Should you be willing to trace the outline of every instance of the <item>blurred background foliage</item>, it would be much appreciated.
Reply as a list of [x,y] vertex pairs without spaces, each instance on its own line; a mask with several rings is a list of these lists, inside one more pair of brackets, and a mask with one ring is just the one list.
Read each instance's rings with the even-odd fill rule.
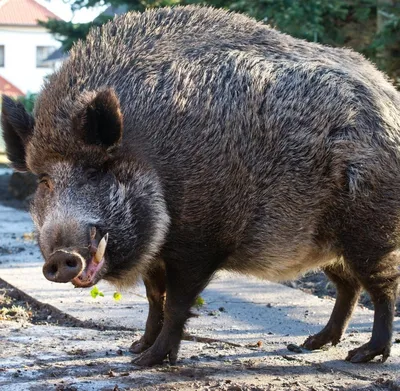
[[30,113],[34,112],[33,111],[35,101],[37,94],[29,93],[24,96],[17,98],[17,100],[23,104],[26,110]]

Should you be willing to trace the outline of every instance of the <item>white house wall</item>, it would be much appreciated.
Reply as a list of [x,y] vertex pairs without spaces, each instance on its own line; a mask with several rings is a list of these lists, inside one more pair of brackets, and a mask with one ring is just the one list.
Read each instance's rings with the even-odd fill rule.
[[34,93],[39,92],[45,76],[53,72],[53,68],[40,68],[36,67],[36,46],[53,46],[57,49],[61,44],[56,40],[44,28],[34,27],[14,27],[0,26],[0,45],[4,45],[5,49],[5,66],[0,68],[0,75],[16,86],[25,93],[29,92]]

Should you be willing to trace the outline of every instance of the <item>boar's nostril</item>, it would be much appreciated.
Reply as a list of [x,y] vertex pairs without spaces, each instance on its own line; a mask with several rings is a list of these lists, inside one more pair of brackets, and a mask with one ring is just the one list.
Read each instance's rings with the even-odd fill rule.
[[78,254],[73,252],[69,252],[60,250],[55,252],[48,260],[43,267],[43,273],[46,278],[51,281],[56,282],[60,282],[65,283],[70,281],[79,275],[83,267],[84,267],[82,257]]
[[55,276],[57,272],[58,268],[57,265],[53,264],[49,266],[49,268],[48,272],[53,275]]
[[78,263],[76,258],[71,258],[73,259],[69,259],[66,261],[66,265],[71,268],[76,268]]

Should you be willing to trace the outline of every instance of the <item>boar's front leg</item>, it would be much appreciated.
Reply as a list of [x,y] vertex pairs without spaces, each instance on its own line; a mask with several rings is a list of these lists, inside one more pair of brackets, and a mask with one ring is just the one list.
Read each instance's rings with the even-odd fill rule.
[[146,293],[149,303],[149,311],[147,319],[145,332],[143,337],[133,343],[129,350],[133,353],[140,353],[146,350],[154,343],[162,328],[164,317],[164,310],[166,291],[165,272],[165,268],[162,261],[159,261],[151,267],[143,278],[146,289]]
[[304,343],[303,345],[306,349],[311,350],[318,349],[329,343],[336,345],[340,340],[347,327],[347,326],[358,300],[361,288],[360,283],[344,265],[340,264],[338,265],[330,266],[324,269],[325,273],[331,281],[335,284],[337,291],[337,296],[334,308],[330,318],[326,326],[318,333],[309,337]]
[[151,366],[163,363],[164,359],[168,357],[171,364],[175,364],[185,324],[191,314],[190,310],[194,303],[196,298],[208,283],[215,270],[214,265],[218,263],[209,262],[202,265],[201,260],[197,259],[197,261],[189,258],[190,262],[168,262],[166,259],[166,300],[164,312],[164,323],[161,331],[153,345],[140,356],[132,361],[134,364],[142,366]]

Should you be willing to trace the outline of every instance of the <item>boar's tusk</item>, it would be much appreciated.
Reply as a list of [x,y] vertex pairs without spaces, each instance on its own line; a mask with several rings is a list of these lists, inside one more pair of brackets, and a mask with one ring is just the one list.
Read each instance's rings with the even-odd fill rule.
[[94,262],[98,264],[99,263],[100,263],[104,255],[106,248],[108,240],[108,232],[101,240],[99,243],[96,253],[94,256]]

